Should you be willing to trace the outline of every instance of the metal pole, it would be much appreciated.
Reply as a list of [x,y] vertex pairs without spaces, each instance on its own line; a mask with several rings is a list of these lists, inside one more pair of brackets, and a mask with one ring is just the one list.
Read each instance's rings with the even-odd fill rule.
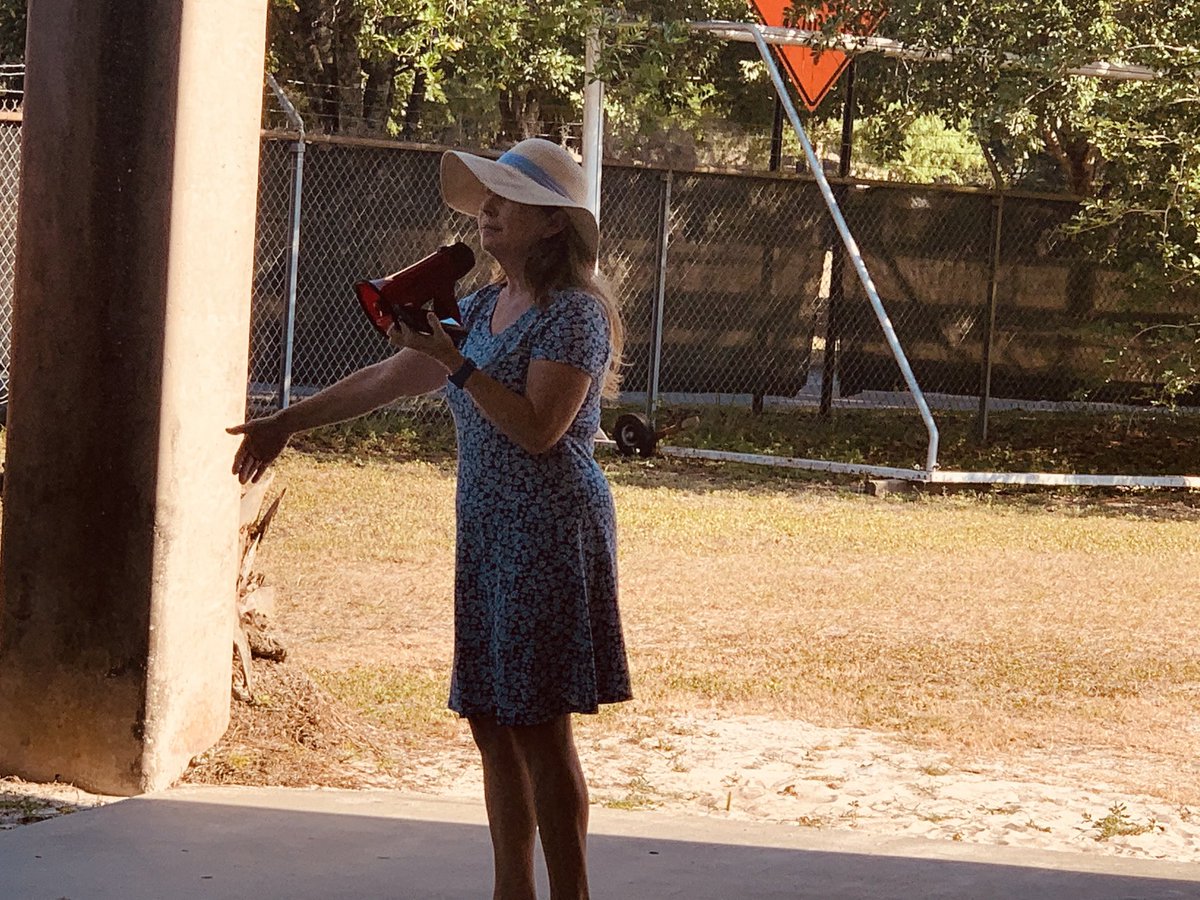
[[[888,57],[924,62],[945,62],[969,56],[987,59],[988,53],[974,48],[941,49],[906,45],[888,38],[843,33],[834,37],[831,44],[827,35],[819,31],[772,26],[756,26],[762,39],[772,45],[789,46],[825,47],[855,55],[874,51]],[[1066,69],[1063,74],[1126,81],[1149,81],[1164,77],[1164,73],[1144,66],[1115,63],[1101,60],[1085,65]],[[755,38],[746,29],[747,23],[719,21],[688,22],[692,30],[709,32],[722,39],[751,43]],[[1038,63],[1006,52],[1000,58],[1001,67],[1036,68]]]
[[599,29],[593,29],[587,34],[585,54],[585,78],[582,146],[583,165],[588,185],[588,205],[599,222],[600,215],[600,195],[602,172],[603,134],[603,83],[595,78],[595,70],[600,51]]
[[852,263],[867,295],[892,353],[913,396],[928,434],[928,444],[926,458],[926,471],[936,471],[939,434],[930,410],[868,271],[859,248],[850,231],[797,112],[787,93],[787,88],[759,26],[751,24],[723,25],[724,29],[737,28],[751,34],[767,67],[778,94],[783,101],[790,121],[802,145],[811,170],[837,228]]
[[[840,342],[842,337],[845,301],[844,281],[845,261],[845,247],[836,239],[836,233],[831,236],[831,256],[829,302],[826,319],[825,349],[823,355],[821,391],[818,416],[825,418],[831,414],[835,386],[840,360]],[[839,178],[847,178],[851,172],[853,142],[856,60],[851,59],[847,68],[838,172]],[[840,185],[834,190],[840,207],[845,198],[845,185]]]
[[666,275],[669,241],[669,225],[673,172],[667,171],[663,177],[663,189],[661,195],[658,221],[659,241],[656,263],[657,276],[651,330],[651,353],[647,399],[646,415],[651,427],[655,428],[661,369],[664,322]]
[[782,103],[777,96],[775,101],[770,148],[769,171],[776,172],[780,170],[782,157],[783,131],[783,123],[784,119]]
[[977,438],[981,444],[986,444],[988,439],[988,422],[991,391],[995,321],[998,296],[998,273],[1001,257],[1005,194],[1002,176],[985,144],[982,150],[995,184],[996,193],[993,199],[994,213],[992,218],[993,228],[989,267],[988,302],[984,323],[981,374],[980,400],[977,423]]
[[[756,415],[762,413],[764,407],[767,378],[773,364],[771,348],[767,344],[767,339],[774,343],[774,331],[763,336],[763,322],[761,317],[756,329],[755,342],[760,351],[756,359],[757,371],[754,377],[751,404],[751,412]],[[781,101],[775,96],[769,160],[769,172],[776,173],[781,169],[783,141],[783,110]],[[774,249],[773,242],[767,237],[763,251],[760,283],[763,296],[768,299],[772,294],[774,282],[773,261]]]
[[846,74],[846,91],[844,101],[838,175],[844,179],[850,176],[852,165],[853,137],[855,120],[855,91],[857,59],[851,59],[848,64]]
[[292,189],[290,204],[290,221],[291,231],[287,262],[287,297],[283,330],[278,401],[281,409],[287,408],[290,404],[296,310],[300,232],[305,146],[305,131],[303,121],[272,75],[268,72],[267,81],[292,125],[297,129],[299,139],[293,144]]

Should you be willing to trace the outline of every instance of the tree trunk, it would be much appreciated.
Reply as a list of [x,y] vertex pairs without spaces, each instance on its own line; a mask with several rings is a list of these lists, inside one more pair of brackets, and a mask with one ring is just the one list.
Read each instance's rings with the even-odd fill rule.
[[366,83],[363,92],[363,123],[366,130],[373,133],[385,133],[390,119],[393,105],[395,80],[399,66],[399,60],[393,56],[383,60],[364,62],[363,67],[367,74]]
[[1047,150],[1057,162],[1070,192],[1081,197],[1092,197],[1096,189],[1101,161],[1098,151],[1087,139],[1061,133],[1056,129],[1046,126],[1043,130],[1043,140]]
[[287,35],[298,52],[300,63],[299,79],[304,82],[310,113],[318,118],[318,129],[327,133],[341,131],[362,116],[362,91],[359,85],[360,71],[358,36],[362,23],[362,12],[349,0],[296,0],[294,10],[272,5],[271,11],[273,31]]
[[403,123],[401,134],[404,139],[411,140],[416,136],[419,127],[422,109],[426,94],[425,95],[427,76],[424,70],[417,70],[414,74],[412,87],[405,107]]
[[522,139],[536,136],[540,130],[540,103],[533,89],[531,89],[526,92],[522,105],[521,124],[521,133]]
[[361,83],[362,65],[358,42],[358,38],[362,25],[362,12],[358,5],[348,0],[337,0],[334,6],[335,21],[333,27],[334,36],[331,73],[333,77],[331,82],[337,95],[337,131],[344,133],[356,130],[364,117],[363,94]]
[[521,128],[519,110],[520,106],[516,92],[512,90],[503,90],[498,95],[497,100],[500,117],[500,132],[499,136],[503,141],[512,142],[520,140]]

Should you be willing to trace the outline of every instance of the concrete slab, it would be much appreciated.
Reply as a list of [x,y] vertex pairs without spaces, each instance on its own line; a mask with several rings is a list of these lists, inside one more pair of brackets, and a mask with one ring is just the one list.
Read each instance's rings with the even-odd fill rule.
[[[331,900],[342,898],[485,898],[490,895],[490,851],[482,805],[394,793],[190,787],[127,800],[0,834],[0,897],[10,900],[158,900],[165,898]],[[974,900],[1159,900],[1200,897],[1200,866],[1085,854],[1066,854],[913,839],[879,839],[854,833],[595,809],[590,850],[594,897],[624,900],[806,898],[825,900],[970,898]],[[543,876],[540,896],[549,896]]]

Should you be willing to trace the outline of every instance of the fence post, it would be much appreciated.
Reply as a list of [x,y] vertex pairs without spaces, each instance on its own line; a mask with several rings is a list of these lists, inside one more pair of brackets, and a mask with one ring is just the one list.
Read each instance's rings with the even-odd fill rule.
[[[825,418],[830,416],[838,374],[841,338],[844,327],[845,306],[844,277],[846,253],[843,243],[838,237],[835,223],[830,223],[831,277],[826,322],[825,348],[823,354],[821,391],[818,416]],[[856,62],[852,57],[846,71],[846,81],[838,171],[839,179],[846,179],[850,176],[853,145],[853,130],[855,115],[855,90]],[[838,206],[844,207],[848,188],[843,180],[833,191]]]
[[296,310],[301,211],[302,202],[305,146],[305,131],[303,121],[272,75],[268,72],[267,79],[273,92],[283,108],[290,122],[298,130],[298,137],[292,148],[292,191],[290,203],[290,238],[287,262],[287,298],[282,339],[278,401],[280,409],[288,407],[290,403]]
[[982,150],[995,184],[995,193],[993,197],[992,239],[989,263],[988,299],[984,320],[979,403],[976,431],[978,442],[986,445],[988,438],[988,422],[991,391],[995,321],[998,291],[998,272],[1001,259],[1005,193],[1002,176],[987,146],[983,145]]
[[646,414],[652,429],[656,424],[656,418],[662,357],[667,262],[668,258],[670,212],[673,172],[669,170],[663,176],[663,186],[660,196],[658,223],[659,242],[656,257],[656,271],[657,275],[651,326],[651,352]]

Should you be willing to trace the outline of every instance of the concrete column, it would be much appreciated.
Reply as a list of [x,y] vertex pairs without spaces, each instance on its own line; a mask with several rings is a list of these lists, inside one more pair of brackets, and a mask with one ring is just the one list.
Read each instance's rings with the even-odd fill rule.
[[239,488],[229,470],[236,442],[222,430],[244,413],[267,0],[30,0],[11,378],[0,562],[0,772],[37,780],[61,779],[95,791],[129,794],[165,787],[201,751],[219,739],[228,723]]

